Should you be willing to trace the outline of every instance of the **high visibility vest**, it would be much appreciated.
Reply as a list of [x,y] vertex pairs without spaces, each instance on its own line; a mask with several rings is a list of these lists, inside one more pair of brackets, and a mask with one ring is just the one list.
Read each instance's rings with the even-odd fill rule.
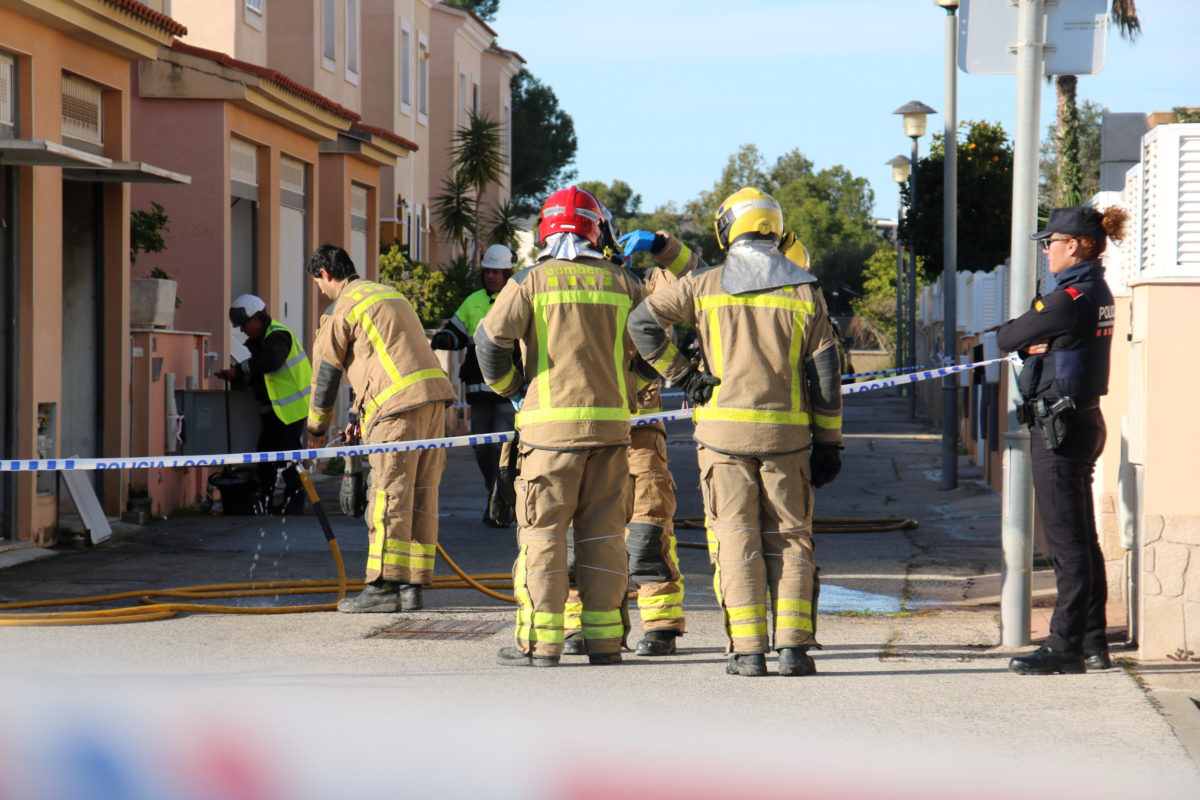
[[273,320],[268,327],[264,335],[264,339],[277,331],[287,332],[291,340],[291,347],[286,361],[281,367],[273,372],[264,374],[264,383],[274,412],[283,424],[290,424],[306,418],[309,412],[309,396],[311,389],[312,371],[310,363],[296,336],[285,325]]

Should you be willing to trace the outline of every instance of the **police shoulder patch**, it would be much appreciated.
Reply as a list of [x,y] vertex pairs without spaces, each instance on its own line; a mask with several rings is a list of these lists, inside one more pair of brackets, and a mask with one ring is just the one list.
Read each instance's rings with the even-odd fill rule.
[[1064,287],[1064,291],[1074,300],[1076,300],[1084,295],[1080,290],[1072,286],[1068,286]]

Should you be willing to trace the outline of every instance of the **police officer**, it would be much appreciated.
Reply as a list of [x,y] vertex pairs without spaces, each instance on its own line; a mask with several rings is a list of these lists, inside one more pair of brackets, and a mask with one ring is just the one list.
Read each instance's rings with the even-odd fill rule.
[[1030,654],[1012,658],[1008,668],[1020,674],[1078,673],[1111,668],[1106,636],[1107,582],[1103,554],[1099,545],[1092,496],[1092,473],[1107,438],[1098,398],[1107,394],[1114,315],[1113,298],[1099,260],[1109,236],[1120,240],[1126,215],[1115,206],[1102,213],[1086,205],[1051,210],[1045,230],[1033,235],[1045,251],[1057,288],[1036,299],[1031,310],[1001,326],[996,342],[1003,351],[1019,351],[1024,362],[1018,383],[1025,402],[1019,416],[1031,429],[1031,458],[1036,501],[1048,545],[1052,551],[1058,595],[1046,644]]

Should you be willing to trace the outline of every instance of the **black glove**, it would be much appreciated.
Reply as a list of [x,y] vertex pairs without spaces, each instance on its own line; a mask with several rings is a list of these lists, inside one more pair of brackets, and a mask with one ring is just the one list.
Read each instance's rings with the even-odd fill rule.
[[368,506],[364,478],[358,456],[347,456],[347,471],[343,478],[339,494],[339,505],[344,515],[360,519]]
[[431,349],[436,350],[440,349],[445,350],[453,350],[455,341],[451,333],[446,330],[439,330],[430,338],[430,345]]
[[840,450],[843,446],[832,444],[813,443],[810,454],[810,465],[811,483],[813,487],[819,488],[833,481],[840,474],[841,464]]
[[705,403],[711,398],[713,387],[721,383],[721,379],[711,374],[702,372],[692,366],[677,382],[692,402],[696,405],[701,405]]
[[515,481],[517,474],[517,467],[501,466],[498,470],[497,477],[488,502],[489,515],[497,525],[507,527],[515,521],[515,506],[516,502]]

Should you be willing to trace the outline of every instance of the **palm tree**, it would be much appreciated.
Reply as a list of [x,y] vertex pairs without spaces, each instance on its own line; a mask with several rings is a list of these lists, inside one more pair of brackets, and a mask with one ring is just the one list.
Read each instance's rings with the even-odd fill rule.
[[431,210],[439,229],[461,247],[463,258],[468,256],[468,237],[474,230],[475,209],[469,194],[472,188],[461,173],[457,172],[450,177],[444,177],[442,181],[442,193],[432,197]]
[[[1056,112],[1056,136],[1059,170],[1057,177],[1063,205],[1076,205],[1083,201],[1082,192],[1083,175],[1079,160],[1077,89],[1078,76],[1063,74],[1055,79],[1057,103]],[[1124,39],[1134,42],[1141,29],[1136,7],[1136,0],[1112,0],[1110,17]]]
[[518,222],[518,212],[513,207],[510,201],[505,201],[498,206],[489,210],[485,219],[485,225],[484,229],[489,242],[504,244],[515,251],[517,246]]
[[498,182],[505,173],[505,164],[502,150],[501,123],[486,116],[470,112],[467,125],[457,128],[454,134],[450,150],[451,164],[456,174],[456,179],[474,190],[473,207],[473,261],[475,268],[479,268],[482,251],[479,239],[483,195],[489,185]]

